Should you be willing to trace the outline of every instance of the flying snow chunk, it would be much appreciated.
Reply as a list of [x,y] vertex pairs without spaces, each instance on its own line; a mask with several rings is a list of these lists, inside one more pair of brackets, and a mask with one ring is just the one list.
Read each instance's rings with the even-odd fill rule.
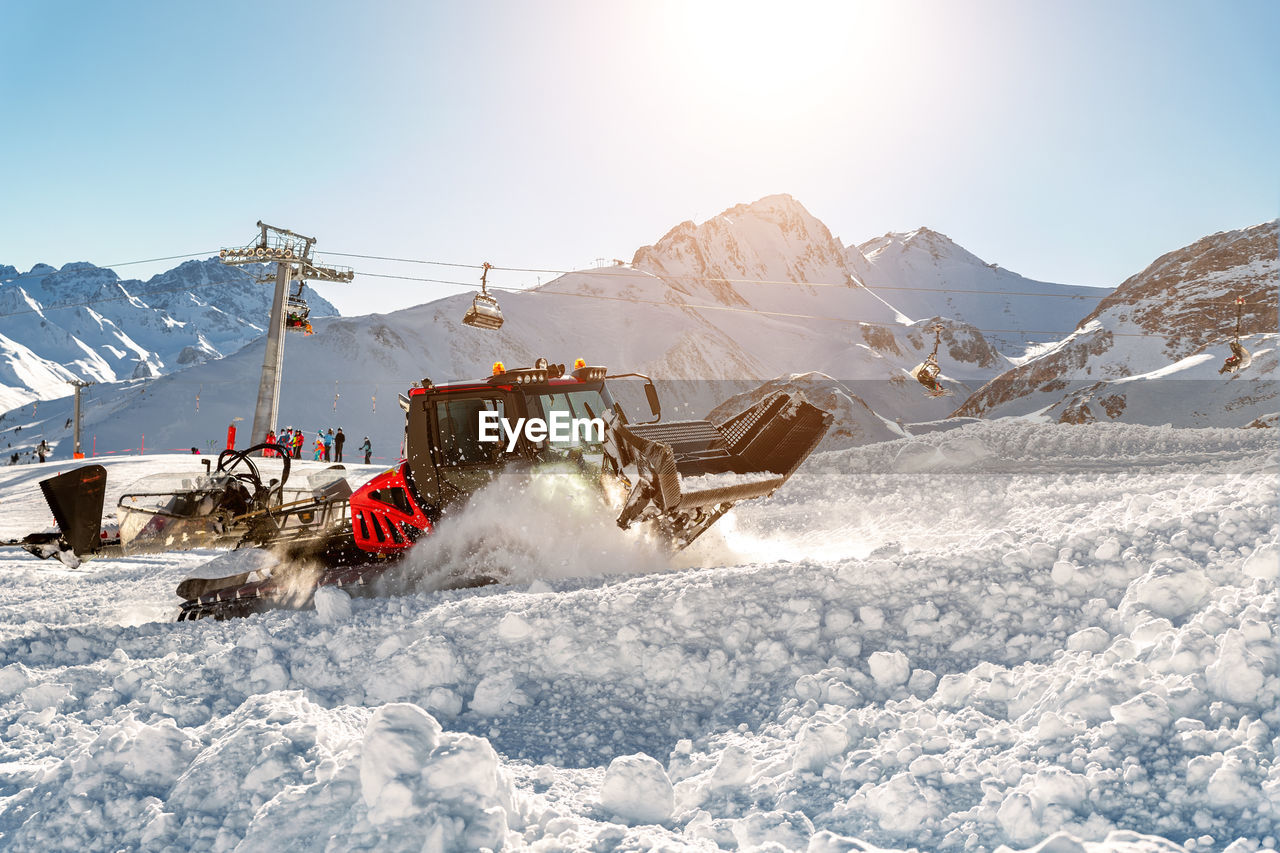
[[317,589],[314,594],[314,602],[320,621],[324,624],[333,624],[350,619],[352,612],[352,604],[350,596],[344,591],[336,587],[326,586]]
[[607,769],[601,791],[601,801],[604,808],[621,818],[636,823],[647,824],[662,823],[670,819],[674,806],[674,789],[665,769],[657,760],[643,753],[614,758]]

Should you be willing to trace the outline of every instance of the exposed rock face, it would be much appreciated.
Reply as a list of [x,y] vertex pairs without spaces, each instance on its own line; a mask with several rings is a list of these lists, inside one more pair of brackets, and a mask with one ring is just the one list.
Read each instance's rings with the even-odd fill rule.
[[1062,391],[1068,387],[1069,379],[1092,371],[1091,361],[1109,352],[1114,342],[1112,334],[1107,329],[1098,328],[1074,336],[1044,355],[1033,359],[994,378],[960,406],[954,414],[958,416],[989,416],[993,409],[1036,392],[1051,393]]
[[[921,350],[930,351],[935,340],[930,328],[935,324],[942,326],[939,349],[940,355],[952,362],[958,362],[983,368],[990,368],[1001,363],[1000,355],[978,329],[967,323],[935,316],[912,327],[906,336],[912,345]],[[897,351],[896,346],[892,346],[893,351]],[[888,341],[887,347],[894,342]]]
[[[1142,422],[1157,419],[1149,407],[1134,406],[1134,393],[1181,398],[1184,410],[1211,423],[1213,411],[1235,411],[1259,418],[1255,409],[1275,404],[1274,351],[1277,326],[1278,223],[1274,221],[1249,228],[1215,234],[1163,256],[1124,283],[1081,321],[1074,333],[1045,352],[994,378],[961,405],[954,415],[989,417],[1036,412],[1068,422],[1108,419]],[[1235,331],[1237,296],[1245,299],[1240,327],[1245,346],[1261,356],[1250,369],[1218,379],[1215,372]],[[1166,422],[1180,422],[1175,411]],[[1164,390],[1153,391],[1158,381]]]
[[1270,332],[1277,330],[1277,281],[1280,222],[1274,221],[1245,229],[1214,234],[1161,257],[1137,275],[1129,278],[1080,322],[1080,328],[1095,319],[1114,318],[1122,323],[1128,322],[1165,339],[1164,352],[1172,362],[1222,341],[1234,328],[1236,315],[1235,298],[1244,298],[1241,327],[1242,335]]

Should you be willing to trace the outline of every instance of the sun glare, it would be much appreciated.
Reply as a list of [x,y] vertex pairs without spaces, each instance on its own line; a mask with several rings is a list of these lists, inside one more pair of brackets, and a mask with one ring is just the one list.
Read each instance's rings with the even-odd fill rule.
[[828,2],[732,2],[728,0],[712,0],[675,5],[669,22],[678,59],[682,59],[689,78],[707,87],[708,93],[725,107],[739,107],[753,104],[771,111],[786,111],[789,103],[806,100],[806,93],[827,87],[843,68],[848,68],[855,54],[856,28],[855,4]]

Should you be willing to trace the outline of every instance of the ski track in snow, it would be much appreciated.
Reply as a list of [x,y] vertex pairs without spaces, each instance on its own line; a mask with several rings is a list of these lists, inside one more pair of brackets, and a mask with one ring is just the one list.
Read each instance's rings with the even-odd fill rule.
[[[771,500],[742,505],[663,572],[640,540],[584,514],[506,505],[507,527],[462,520],[440,553],[465,561],[468,538],[500,559],[524,561],[520,584],[354,601],[333,590],[314,611],[280,611],[229,622],[174,623],[176,582],[215,551],[92,562],[76,572],[24,556],[0,560],[0,847],[13,850],[389,850],[890,849],[991,850],[1002,844],[1049,851],[1263,849],[1280,836],[1280,614],[1276,444],[1268,430],[1187,430],[1119,425],[1066,426],[1003,421],[817,455]],[[48,524],[31,468],[0,472],[0,534],[13,537]],[[113,463],[111,486],[191,460],[164,456]]]

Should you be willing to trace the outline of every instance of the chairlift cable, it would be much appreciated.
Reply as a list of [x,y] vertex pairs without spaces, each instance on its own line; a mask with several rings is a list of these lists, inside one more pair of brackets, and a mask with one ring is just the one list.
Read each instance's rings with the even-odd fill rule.
[[[800,280],[779,280],[669,274],[660,275],[630,268],[620,270],[616,268],[603,268],[587,270],[509,267],[490,265],[496,271],[564,275],[578,273],[586,275],[631,277],[640,276],[683,282],[703,282],[783,286],[834,287],[846,288],[857,287],[869,290],[896,290],[959,293],[1010,296],[1040,296],[1078,300],[1105,299],[1112,291],[1097,296],[1085,294],[1032,293],[1023,291],[1011,291],[947,288],[930,288],[899,286],[870,286],[856,279],[846,282],[819,282]],[[481,269],[483,265],[336,252],[319,252],[338,256],[451,267]]]
[[[577,272],[594,275],[644,276],[680,282],[720,282],[778,286],[839,287],[860,287],[869,291],[895,291],[968,294],[979,295],[1044,297],[1077,300],[1103,300],[1115,291],[1100,295],[1042,293],[962,288],[934,288],[888,285],[869,286],[855,279],[848,283],[736,278],[686,275],[660,275],[632,269],[620,270],[609,268],[588,271],[545,268],[526,268],[489,265],[491,269],[509,272],[523,272],[564,275]],[[469,269],[484,269],[485,265],[342,252],[324,251],[317,254]],[[169,260],[216,256],[219,252],[213,251],[159,257],[94,266],[99,269],[111,270],[121,267]],[[360,272],[367,276],[469,287],[475,286],[470,282],[366,272]],[[30,278],[44,278],[83,270],[56,270],[46,273],[25,273],[0,280],[0,285]],[[133,294],[129,297],[114,297],[50,307],[45,310],[72,307],[82,307],[102,302],[142,297]],[[189,291],[210,285],[148,291],[150,293],[167,293]],[[1204,305],[1230,305],[1238,302],[1214,301],[1198,303]],[[517,292],[526,288],[500,287],[494,284],[494,288]],[[35,312],[31,310],[1,314],[5,316]]]
[[[151,290],[144,294],[131,294],[1,313],[1,317],[92,306],[106,302],[142,299],[153,294],[188,293],[227,282],[219,282],[199,285]],[[830,287],[849,287],[849,283],[790,281],[759,279],[736,279],[690,276],[662,276],[629,269],[624,272],[605,269],[591,273],[597,275],[640,275],[679,281],[704,281],[770,285],[794,285]],[[721,305],[682,304],[677,306],[694,310],[718,310],[797,319],[854,322],[886,328],[900,328],[897,324],[869,323],[828,316]],[[576,271],[536,268],[503,267],[485,264],[470,264],[336,252],[325,252],[332,255],[473,269],[568,274]],[[870,287],[855,280],[854,284],[873,293],[878,290],[924,291],[938,293],[964,293],[1009,296],[1047,296],[1077,300],[1106,298],[1069,294],[1038,294],[1021,291],[994,291],[956,288]],[[641,304],[672,305],[676,303],[655,300],[496,285],[487,285],[488,288],[514,293],[552,294]],[[369,272],[358,272],[364,276],[453,286],[474,289],[473,282]],[[101,269],[204,256],[215,257],[217,252],[205,252],[160,257],[96,266]],[[1054,336],[1052,340],[1061,340],[1065,333],[1057,330],[1011,329],[977,329],[984,333],[1034,334]],[[1,280],[0,284],[31,278],[45,278],[64,273],[56,271],[38,274],[27,273]],[[1204,305],[1233,304],[1237,306],[1237,339],[1242,306],[1250,304],[1239,298],[1230,303],[1217,301],[1199,303]],[[1111,332],[1116,336],[1139,337],[1160,337],[1157,333]]]
[[[679,303],[628,297],[492,285],[488,285],[488,289],[516,293],[525,293],[533,295],[553,295],[692,309],[724,311],[807,320],[815,320],[862,325],[880,328],[895,329],[903,328],[903,324],[879,323],[831,316],[777,311],[734,306]],[[1056,342],[1078,330],[1063,332],[1059,330],[973,328],[982,333],[1037,334],[1053,336],[1049,342]],[[408,276],[374,273],[357,272],[358,275],[453,285],[474,289],[474,284],[467,282],[433,279],[425,279]],[[1120,332],[1111,332],[1112,336],[1135,337],[1164,337],[1156,333]]]
[[[385,256],[317,250],[317,255],[332,255],[336,256],[417,264],[461,268],[482,269],[483,264],[473,264],[391,257]],[[507,269],[498,267],[491,267],[495,269]]]
[[[935,288],[900,285],[869,285],[854,278],[851,283],[739,278],[674,274],[658,274],[632,268],[620,269],[611,267],[585,270],[510,267],[491,265],[491,269],[503,272],[518,272],[563,275],[578,273],[586,275],[654,278],[679,282],[703,282],[783,286],[834,287],[844,288],[857,287],[871,291],[894,291],[1058,298],[1073,300],[1102,300],[1115,293],[1113,288],[1100,295],[1047,293],[1013,290],[995,290],[964,288]],[[337,252],[319,252],[338,256],[460,268],[482,269],[484,265]],[[361,272],[358,274],[473,287],[472,283]],[[1198,303],[1204,305],[1226,305],[1235,303],[1216,300]],[[524,288],[502,288],[517,291]],[[1079,285],[1063,285],[1070,287],[1084,287]]]

